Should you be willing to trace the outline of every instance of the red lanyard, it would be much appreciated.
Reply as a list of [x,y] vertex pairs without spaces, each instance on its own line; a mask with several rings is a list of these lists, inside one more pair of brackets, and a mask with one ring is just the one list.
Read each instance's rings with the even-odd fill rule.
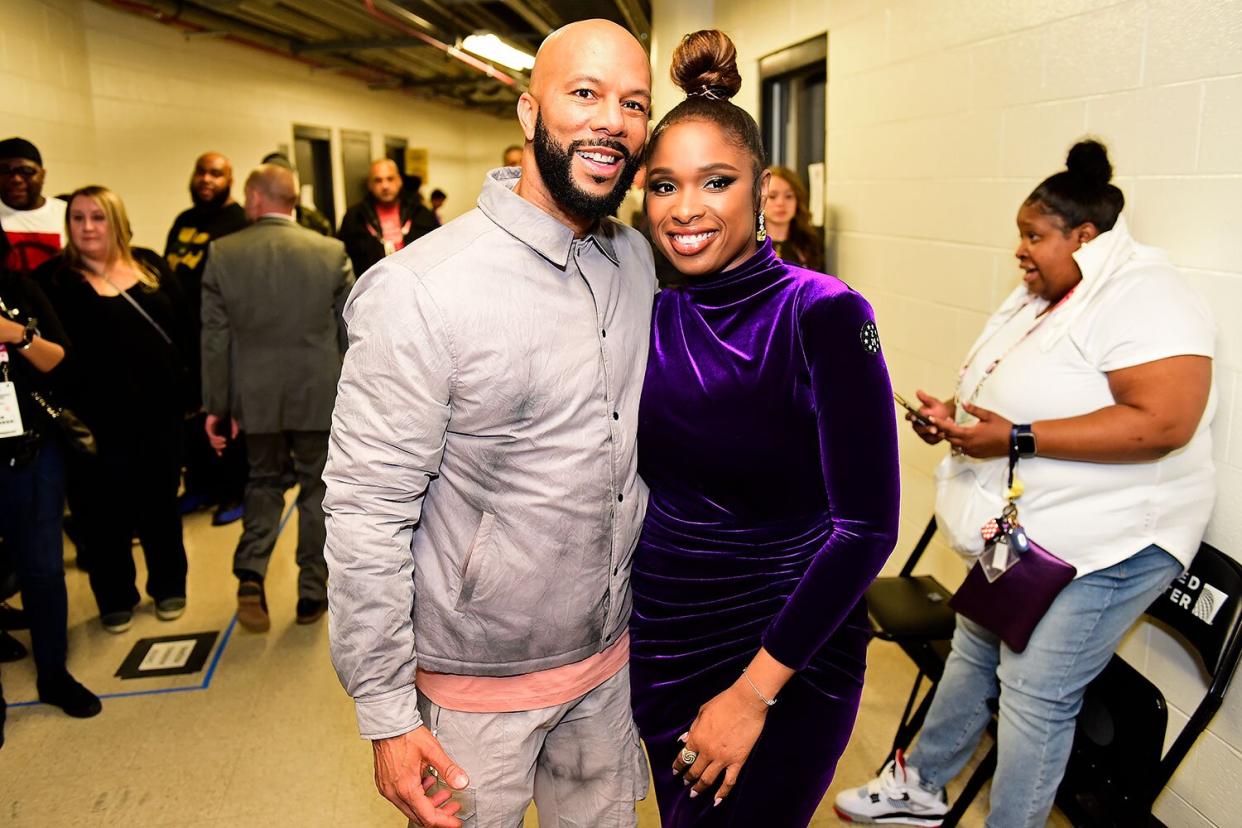
[[[1038,316],[1036,321],[1020,338],[1007,348],[989,364],[971,394],[970,401],[972,405],[977,398],[983,385],[1003,360],[1040,328],[1045,321],[1072,296],[1077,288],[1077,284],[1054,305]],[[959,370],[959,389],[968,369],[983,348],[995,338],[1005,326],[1031,305],[1036,299],[1030,299],[1018,308],[1005,319],[990,336],[973,349]]]

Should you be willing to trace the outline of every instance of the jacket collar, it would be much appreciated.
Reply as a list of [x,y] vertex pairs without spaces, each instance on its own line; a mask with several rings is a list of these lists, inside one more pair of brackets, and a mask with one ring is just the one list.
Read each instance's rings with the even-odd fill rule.
[[[478,208],[502,229],[560,268],[565,268],[568,264],[574,239],[573,231],[553,217],[514,192],[520,177],[520,168],[499,168],[489,172],[478,200]],[[613,241],[616,230],[611,221],[602,220],[586,235],[614,265],[619,265]]]
[[1059,338],[1067,333],[1075,321],[1113,281],[1127,273],[1132,265],[1146,263],[1167,263],[1167,256],[1158,249],[1138,244],[1130,234],[1125,216],[1119,215],[1113,227],[1083,245],[1072,254],[1082,274],[1082,280],[1064,309],[1052,315],[1042,340],[1043,349],[1048,350]]

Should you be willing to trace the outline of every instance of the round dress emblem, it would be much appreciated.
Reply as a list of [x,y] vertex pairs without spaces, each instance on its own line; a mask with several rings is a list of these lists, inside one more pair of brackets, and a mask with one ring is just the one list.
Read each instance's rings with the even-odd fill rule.
[[873,321],[868,321],[861,327],[859,335],[860,341],[865,351],[874,354],[879,352],[880,348],[880,342],[876,326]]

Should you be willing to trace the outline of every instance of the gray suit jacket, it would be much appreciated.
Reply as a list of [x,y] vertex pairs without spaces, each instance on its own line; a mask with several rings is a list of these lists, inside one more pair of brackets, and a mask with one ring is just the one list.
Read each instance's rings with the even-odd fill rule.
[[264,217],[249,227],[212,243],[202,283],[202,367],[204,404],[208,413],[223,416],[231,414],[245,430],[256,433],[287,431],[325,431],[329,430],[346,338],[341,313],[355,278],[343,244],[278,217]]

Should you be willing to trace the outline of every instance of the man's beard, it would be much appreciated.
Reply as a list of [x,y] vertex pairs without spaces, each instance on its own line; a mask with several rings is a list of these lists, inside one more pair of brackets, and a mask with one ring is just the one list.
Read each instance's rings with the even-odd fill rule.
[[230,197],[230,193],[228,189],[219,191],[216,195],[209,199],[203,199],[197,192],[192,183],[189,189],[193,204],[197,207],[212,210],[217,210],[223,207]]
[[[615,214],[625,197],[638,170],[638,165],[631,163],[630,151],[620,142],[608,139],[572,141],[566,149],[559,146],[545,129],[541,113],[537,116],[533,146],[536,163],[544,184],[557,204],[571,215],[593,221]],[[611,190],[603,195],[593,195],[582,190],[574,182],[572,176],[573,159],[579,149],[592,146],[609,148],[621,154],[622,158],[617,162],[624,165]]]

